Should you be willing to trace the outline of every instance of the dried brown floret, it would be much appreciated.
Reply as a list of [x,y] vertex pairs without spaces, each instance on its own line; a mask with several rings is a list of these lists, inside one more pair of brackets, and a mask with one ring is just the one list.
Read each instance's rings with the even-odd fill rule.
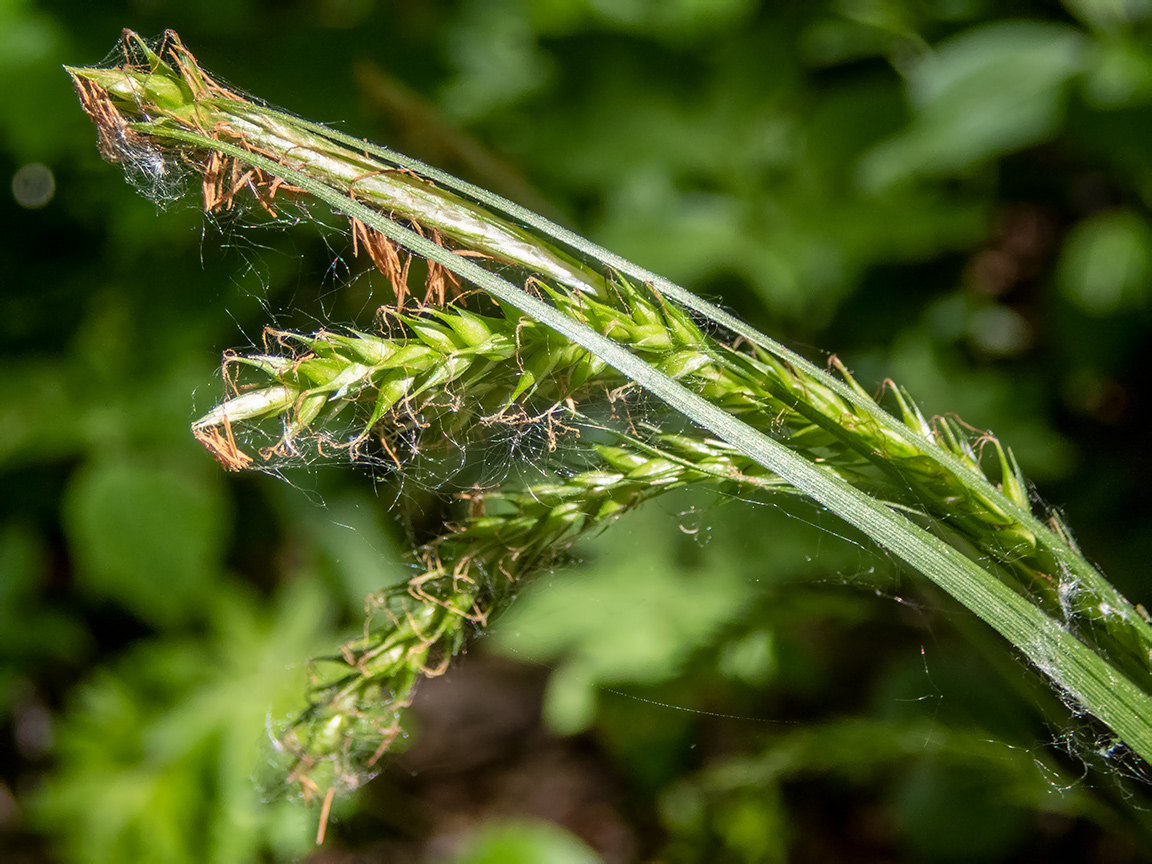
[[240,450],[237,445],[227,415],[220,426],[200,427],[193,427],[192,432],[194,436],[227,471],[239,471],[247,469],[253,462],[252,458]]

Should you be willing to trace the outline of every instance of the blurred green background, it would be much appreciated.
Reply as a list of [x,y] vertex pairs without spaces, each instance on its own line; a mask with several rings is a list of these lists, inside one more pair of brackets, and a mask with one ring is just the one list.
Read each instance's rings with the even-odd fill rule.
[[1147,786],[1136,766],[973,619],[816,511],[682,497],[652,505],[580,547],[581,562],[542,577],[452,672],[422,690],[407,751],[336,808],[325,847],[311,852],[318,814],[278,795],[261,757],[265,731],[299,702],[307,657],[330,650],[362,622],[363,595],[406,577],[393,485],[334,467],[288,477],[225,475],[189,436],[188,422],[220,396],[219,352],[258,343],[264,324],[362,321],[383,298],[350,274],[343,238],[206,220],[191,194],[161,210],[103,162],[61,65],[100,62],[126,26],[149,36],[174,27],[208,70],[276,104],[394,146],[559,218],[598,242],[720,302],[819,362],[834,350],[869,388],[892,376],[931,413],[953,412],[1011,445],[1043,502],[1060,508],[1085,551],[1135,603],[1152,601],[1146,576],[1151,536],[1148,351],[1152,320],[1152,4],[1147,0],[847,0],[789,4],[740,0],[384,0],[52,2],[0,0],[0,176],[4,177],[0,279],[0,860],[15,862],[404,862],[1148,860],[1152,843]]

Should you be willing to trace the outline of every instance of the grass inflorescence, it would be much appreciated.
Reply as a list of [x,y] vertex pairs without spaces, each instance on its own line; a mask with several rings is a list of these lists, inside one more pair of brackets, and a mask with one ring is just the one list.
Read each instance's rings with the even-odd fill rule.
[[[289,774],[309,792],[347,786],[388,749],[418,680],[442,667],[530,575],[553,562],[576,536],[670,487],[707,482],[743,494],[755,489],[811,495],[918,568],[1004,634],[1067,693],[1115,729],[1145,759],[1152,755],[1152,626],[1084,559],[1059,517],[1034,515],[1027,485],[1009,449],[989,433],[972,430],[955,418],[925,418],[905,391],[887,382],[888,413],[835,358],[824,371],[680,289],[502,200],[385,150],[288,115],[214,82],[172,33],[153,46],[126,32],[124,62],[106,69],[71,69],[82,103],[97,125],[104,155],[148,176],[197,170],[206,210],[232,209],[243,195],[273,214],[283,196],[322,201],[347,218],[350,241],[390,278],[396,297],[377,331],[269,332],[265,351],[225,355],[228,398],[192,426],[194,433],[228,469],[269,468],[315,453],[407,469],[410,456],[439,442],[526,424],[580,442],[576,459],[540,482],[471,490],[463,517],[413,553],[419,573],[405,588],[373,599],[373,627],[317,664],[308,710],[281,736]],[[639,423],[616,405],[643,387],[671,405],[663,426]],[[428,259],[422,302],[411,295],[409,265],[413,253]],[[469,306],[466,281],[488,292]]]

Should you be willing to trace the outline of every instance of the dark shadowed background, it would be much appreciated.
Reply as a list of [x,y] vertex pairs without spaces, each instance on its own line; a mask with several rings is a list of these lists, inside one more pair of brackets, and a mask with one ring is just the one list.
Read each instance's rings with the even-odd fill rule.
[[1142,771],[971,617],[810,507],[765,508],[688,496],[655,504],[581,546],[577,562],[544,576],[454,670],[421,691],[406,752],[336,808],[324,848],[312,852],[317,813],[281,796],[260,752],[266,729],[300,701],[307,657],[331,650],[362,622],[364,595],[405,577],[405,538],[390,482],[330,466],[289,476],[225,475],[188,434],[189,421],[221,396],[220,352],[258,343],[265,324],[364,323],[379,302],[340,236],[205,218],[193,191],[161,209],[104,162],[60,64],[99,63],[126,26],[150,36],[173,27],[209,71],[278,105],[403,150],[561,220],[605,246],[720,302],[820,363],[834,350],[870,389],[890,377],[909,388],[929,414],[952,412],[1011,446],[1045,506],[1059,507],[1085,552],[1135,602],[1152,602],[1147,573],[1152,539],[1149,346],[1152,318],[1152,1],[846,0],[792,4],[736,0],[405,0],[46,2],[0,0],[0,351],[0,860],[15,862],[386,862],[1139,861],[1150,857],[1152,822]]

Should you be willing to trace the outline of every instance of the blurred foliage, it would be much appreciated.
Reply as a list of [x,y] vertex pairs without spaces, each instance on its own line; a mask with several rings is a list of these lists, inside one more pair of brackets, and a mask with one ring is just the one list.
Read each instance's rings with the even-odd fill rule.
[[[265,725],[285,718],[302,691],[307,660],[362,624],[364,594],[405,578],[400,552],[438,513],[432,493],[330,468],[290,477],[224,476],[188,435],[187,422],[221,391],[212,373],[222,348],[258,342],[265,323],[367,320],[375,304],[371,279],[352,274],[345,240],[310,229],[249,231],[199,214],[194,196],[161,212],[102,161],[60,64],[97,62],[126,26],[147,34],[174,27],[209,70],[306,117],[335,122],[518,198],[549,207],[595,241],[722,302],[791,344],[835,350],[865,383],[895,377],[930,411],[953,412],[1011,444],[1044,499],[1059,504],[1085,550],[1134,601],[1150,602],[1143,574],[1152,533],[1145,350],[1152,321],[1152,4],[1146,0],[833,0],[804,4],[722,0],[318,0],[225,2],[0,0],[0,171],[3,175],[0,311],[5,373],[0,379],[0,858],[13,861],[291,861],[307,855],[318,818],[268,785]],[[1146,787],[1127,762],[977,624],[818,512],[688,498],[632,516],[579,550],[582,561],[543,578],[417,711],[412,750],[335,811],[320,862],[373,853],[392,861],[604,861],[1145,860],[1150,842]],[[534,690],[500,656],[549,665],[549,682]],[[500,672],[491,686],[467,689],[488,665]]]

